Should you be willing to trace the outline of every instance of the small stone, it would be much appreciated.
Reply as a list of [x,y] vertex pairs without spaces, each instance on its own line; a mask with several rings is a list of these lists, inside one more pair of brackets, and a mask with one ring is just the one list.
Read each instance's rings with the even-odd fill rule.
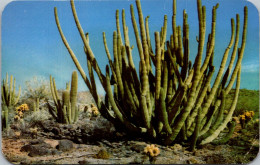
[[73,142],[69,140],[60,140],[59,142],[59,146],[58,144],[56,148],[61,151],[68,151],[72,149],[73,149]]
[[140,153],[144,151],[144,147],[146,146],[140,145],[133,145],[131,148],[131,150],[136,151],[138,153]]
[[81,160],[83,161],[79,161],[78,163],[84,165],[85,164],[89,164],[89,162],[85,160]]

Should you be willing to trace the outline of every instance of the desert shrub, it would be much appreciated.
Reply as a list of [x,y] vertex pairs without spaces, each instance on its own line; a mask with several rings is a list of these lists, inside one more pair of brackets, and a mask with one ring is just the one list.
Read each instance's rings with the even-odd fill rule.
[[29,114],[24,117],[24,121],[30,123],[34,123],[34,122],[47,120],[51,118],[52,118],[48,111],[44,109],[40,111],[36,111]]
[[38,77],[34,76],[32,79],[25,82],[26,88],[24,93],[24,97],[27,98],[33,98],[31,99],[39,98],[40,100],[45,98],[49,98],[51,95],[51,93],[49,85],[49,81],[47,80],[43,77]]

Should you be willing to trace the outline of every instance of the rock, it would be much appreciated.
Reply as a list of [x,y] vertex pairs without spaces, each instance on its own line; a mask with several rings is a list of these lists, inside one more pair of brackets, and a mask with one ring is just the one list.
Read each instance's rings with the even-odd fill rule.
[[84,165],[85,164],[89,164],[89,162],[85,160],[81,160],[83,161],[79,161],[78,163]]
[[134,144],[133,147],[132,145],[130,149],[137,152],[138,153],[142,153],[144,151],[145,145]]
[[[42,139],[35,139],[30,141],[29,140],[29,144],[23,146],[20,151],[23,152],[28,152],[28,156],[32,157],[48,155],[59,155],[62,153],[60,152],[55,149],[53,149],[53,146],[51,144],[47,143]],[[48,143],[48,139],[44,139],[47,141]]]
[[50,131],[56,135],[60,134],[60,132],[61,132],[59,128],[55,127]]
[[61,151],[68,151],[72,149],[73,149],[73,142],[69,140],[60,140],[59,143],[56,148]]
[[32,145],[44,143],[45,142],[41,139],[34,139],[30,141],[31,146]]
[[141,156],[137,156],[133,159],[135,160],[129,163],[130,164],[150,164],[149,157],[147,155],[143,155]]
[[59,141],[50,139],[45,139],[44,142],[48,144],[53,148],[56,148],[59,143]]
[[32,146],[28,155],[28,156],[35,157],[33,156],[38,156],[51,155],[52,153],[50,149],[46,148],[43,147],[39,145],[34,145],[36,146]]

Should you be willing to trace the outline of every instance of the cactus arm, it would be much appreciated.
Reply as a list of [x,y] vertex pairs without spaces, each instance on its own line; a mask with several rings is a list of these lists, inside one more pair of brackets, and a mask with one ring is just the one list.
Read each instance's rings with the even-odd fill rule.
[[[89,56],[86,48],[84,49],[85,51],[85,53],[87,57],[86,60],[87,60],[87,64],[90,80],[92,88],[91,92],[96,103],[98,107],[99,110],[101,107],[100,99],[97,93],[96,85],[93,71],[90,59],[89,60]],[[107,53],[109,59],[110,59],[111,64],[111,68],[113,66],[112,63],[110,56],[109,52],[107,49],[108,53],[108,55]],[[88,33],[86,34],[87,42],[89,42]],[[104,43],[105,47],[107,47],[106,44],[106,40],[104,37]],[[105,35],[105,33],[102,34]],[[110,69],[113,70],[113,68]]]
[[15,106],[18,102],[20,98],[21,94],[21,86],[19,86],[19,89],[18,94],[14,102],[14,104]]
[[36,98],[36,110],[39,111],[39,98]]
[[195,148],[199,134],[201,127],[201,122],[202,118],[201,113],[201,106],[198,110],[198,113],[196,121],[195,131],[194,131],[191,143],[191,150],[194,151],[195,149]]
[[226,126],[227,124],[232,118],[233,113],[236,107],[236,105],[238,98],[239,91],[240,85],[241,68],[240,68],[237,74],[237,78],[235,94],[234,99],[232,103],[232,105],[227,115],[224,120],[221,124],[214,132],[214,133],[209,136],[205,139],[202,140],[200,144],[202,145],[205,144],[209,143],[215,139],[219,134]]
[[[1,98],[2,102],[0,102],[4,105],[6,105],[6,101],[5,92],[5,87],[6,86],[2,85],[1,90]],[[3,84],[4,84],[4,83],[3,82]]]
[[167,15],[164,15],[164,23],[162,29],[162,34],[161,45],[161,49],[164,50],[165,46],[166,39],[167,33]]
[[184,22],[183,29],[183,37],[184,53],[184,57],[183,66],[181,72],[181,76],[183,81],[185,80],[188,69],[189,57],[189,26],[187,22],[187,18],[188,16],[185,10],[183,12],[184,21],[182,22]]
[[232,121],[228,124],[230,124],[229,127],[229,131],[224,137],[219,140],[211,142],[214,143],[212,144],[219,145],[224,144],[231,138],[233,134],[235,129],[236,123],[235,121]]
[[118,34],[117,37],[117,57],[118,55],[117,59],[118,57],[118,62],[120,74],[122,73],[122,56],[121,52],[122,54],[121,48],[121,44],[120,39]]
[[149,111],[147,107],[147,102],[146,98],[149,93],[147,92],[148,90],[148,82],[149,84],[148,78],[145,62],[146,61],[142,60],[140,61],[141,77],[142,92],[141,95],[141,109],[143,118],[146,128],[150,129],[150,120],[151,122],[150,118]]
[[150,69],[150,58],[148,46],[147,41],[145,27],[143,17],[141,6],[140,0],[136,0],[136,4],[138,13],[139,21],[141,36],[143,49],[144,53],[145,62],[147,71],[151,70]]
[[[66,90],[62,92],[62,98],[63,104],[62,102],[62,107],[66,106],[68,108],[69,107],[70,99],[70,94],[69,90]],[[69,115],[71,114],[67,113],[65,114]]]
[[66,105],[64,105],[62,111],[63,109],[63,113],[64,119],[66,124],[72,124],[70,123],[69,123],[67,111],[67,109]]
[[120,29],[119,16],[119,10],[116,10],[116,27],[118,36],[120,43],[119,41],[120,45],[121,46],[122,41]]
[[84,81],[89,89],[90,90],[91,90],[91,86],[89,81],[85,73],[78,60],[76,56],[70,47],[69,44],[66,39],[61,28],[59,21],[57,10],[56,6],[54,9],[56,24],[61,37],[63,42],[69,53],[74,63],[81,75]]
[[106,77],[102,74],[97,62],[93,53],[91,49],[89,43],[88,45],[87,38],[85,36],[84,32],[79,21],[76,11],[75,7],[74,0],[69,1],[71,2],[71,7],[74,19],[75,22],[78,30],[83,42],[84,46],[87,50],[89,52],[89,56],[94,69],[95,69],[96,72],[100,80],[101,84],[103,84],[105,86],[104,82],[105,78]]
[[168,119],[168,115],[166,110],[165,93],[165,89],[163,88],[161,88],[160,93],[159,103],[160,111],[159,110],[160,114],[159,113],[160,117],[159,117],[163,124],[167,132],[170,134],[172,133],[172,130],[169,123]]
[[157,103],[159,100],[160,93],[161,83],[161,53],[160,40],[159,33],[157,32],[155,32],[155,36],[156,48],[156,80],[155,95],[155,102]]
[[[217,128],[219,127],[223,120],[223,116],[225,105],[225,95],[226,95],[224,90],[222,90],[221,93],[221,100],[222,101],[218,100],[215,105],[216,109],[216,111],[219,106],[220,103],[220,109],[216,118],[216,120],[212,125],[210,128],[211,129],[206,128],[208,127],[206,123],[206,125],[203,129],[200,135],[204,135],[200,138],[203,139],[204,139],[214,133]],[[207,131],[206,131],[207,129],[209,130]],[[216,113],[215,111],[214,113]],[[210,119],[209,120],[210,122]]]
[[74,123],[78,121],[79,111],[79,106],[77,106],[75,110],[75,116]]
[[93,71],[90,60],[87,59],[87,63],[89,72],[90,79],[92,86],[92,93],[93,97],[95,100],[95,101],[97,104],[98,109],[102,108],[101,107],[100,101],[101,102],[97,92],[95,80]]
[[176,14],[177,10],[176,7],[177,9],[176,0],[173,0],[173,11],[172,20],[172,24],[173,38],[173,46],[176,50],[178,47],[177,37],[176,22]]
[[148,15],[145,19],[145,27],[147,39],[147,41],[150,53],[151,52],[153,52],[151,42],[149,28],[149,20],[148,22],[149,17]]
[[169,57],[172,64],[173,69],[176,76],[180,84],[182,83],[182,81],[181,76],[177,67],[176,58],[174,58],[170,50],[171,50],[169,45],[167,42],[167,52]]
[[211,27],[210,40],[207,51],[206,58],[205,57],[204,62],[201,68],[200,72],[203,73],[206,69],[208,65],[210,58],[212,55],[214,49],[215,43],[216,26],[216,11],[219,5],[218,3],[217,5],[213,7],[212,12],[212,18]]
[[70,99],[71,105],[71,111],[72,115],[71,117],[73,122],[75,119],[75,112],[77,107],[76,103],[77,105],[77,98],[78,82],[78,76],[76,71],[73,71],[71,81]]
[[115,67],[115,73],[117,78],[119,90],[119,93],[122,99],[124,96],[124,88],[122,79],[120,69],[118,56],[117,45],[118,40],[117,33],[118,32],[114,31],[113,36],[113,47]]
[[144,60],[144,55],[142,46],[140,37],[139,36],[138,28],[137,25],[134,13],[134,9],[132,4],[130,7],[131,15],[132,23],[135,35],[136,41],[136,42],[138,49],[139,55],[141,60]]
[[221,123],[223,119],[225,105],[225,101],[226,95],[224,90],[222,90],[221,93],[221,102],[220,109],[218,113],[218,117],[217,115],[215,123],[212,125],[212,130],[215,130]]
[[4,116],[5,128],[8,129],[9,127],[9,120],[8,122],[9,118],[8,120],[9,114],[9,110],[7,106],[3,106]]
[[141,128],[137,128],[137,127],[130,123],[124,118],[122,114],[118,108],[114,99],[110,83],[109,72],[109,68],[110,67],[106,66],[106,83],[107,95],[110,103],[118,119],[130,130],[136,132],[145,132],[146,130]]
[[71,124],[72,124],[73,120],[72,122],[73,119],[72,118],[71,103],[69,101],[69,106],[67,107],[66,108],[68,115],[67,113],[68,119],[68,123]]
[[14,106],[15,104],[15,84],[16,82],[14,77],[12,90],[11,92],[10,90],[11,94],[10,92],[11,95],[11,99],[12,97],[11,101]]
[[222,87],[224,87],[229,76],[233,67],[233,63],[234,63],[237,52],[239,40],[240,23],[240,18],[238,14],[236,16],[236,33],[235,42],[232,53],[229,65],[224,76],[225,78],[226,76],[226,80],[224,82],[222,79]]
[[201,129],[200,136],[204,137],[203,136],[203,135],[206,136],[204,134],[209,130],[214,118],[214,115],[217,111],[220,105],[221,101],[217,101],[213,108],[214,108],[214,109],[206,124],[206,126],[205,124],[202,130]]
[[182,42],[181,27],[179,26],[178,25],[177,30],[178,36],[177,34],[178,38],[178,50],[177,48],[176,57],[177,55],[179,60],[180,58],[180,66],[183,66],[183,46]]
[[110,53],[108,48],[106,39],[105,32],[103,32],[103,41],[105,48],[105,49],[109,62],[112,73],[113,77],[114,76],[116,84],[118,82],[116,77],[115,68],[114,68]]
[[225,66],[229,52],[229,51],[232,46],[234,42],[234,23],[231,24],[232,28],[231,27],[232,31],[231,38],[229,44],[224,53],[221,63],[220,68],[214,83],[210,93],[206,102],[204,105],[204,106],[202,110],[202,117],[204,118],[207,112],[209,107],[212,102],[218,88],[219,84],[221,80],[221,78],[225,68]]
[[57,101],[57,105],[60,106],[61,105],[59,95],[58,97],[58,92],[56,86],[55,80],[53,77],[52,81],[53,85],[53,89],[55,97]]
[[207,88],[211,85],[210,84],[215,68],[214,70],[214,66],[207,77],[204,87],[199,97],[198,98],[197,103],[196,101],[195,108],[194,107],[193,111],[190,116],[187,124],[187,128],[189,129],[195,118],[196,117],[198,108],[201,107],[202,104],[207,92]]
[[168,71],[168,85],[167,92],[167,96],[166,101],[167,99],[167,104],[169,103],[173,96],[173,80],[174,76],[173,74],[174,72],[171,64],[169,63],[167,63]]
[[58,103],[57,98],[55,94],[53,83],[53,79],[51,75],[50,76],[50,85],[51,93],[56,107],[57,105],[58,107]]
[[12,93],[13,81],[13,77],[11,74],[10,79],[9,89],[8,98],[8,104],[9,106],[12,105],[12,101],[13,97],[12,99]]
[[[132,56],[132,50],[130,46],[130,44],[128,32],[128,27],[126,26],[125,15],[125,11],[123,8],[122,13],[122,18],[123,30],[125,42],[125,45],[128,58],[129,64],[129,65],[133,71],[135,70],[135,67]],[[137,76],[136,72],[134,72],[136,75],[132,75],[137,78],[134,78],[138,80],[138,76]],[[135,83],[137,83],[136,81]]]
[[172,126],[174,121],[174,120],[179,113],[180,112],[180,108],[179,108],[185,95],[187,91],[187,86],[180,86],[175,95],[173,99],[172,100],[174,99],[174,101],[171,101],[173,102],[169,104],[167,112],[168,111],[169,113],[169,122]]
[[234,70],[233,71],[233,72],[228,85],[226,88],[226,93],[228,94],[232,87],[235,81],[237,73],[240,67],[242,60],[245,48],[246,41],[247,35],[247,30],[248,14],[248,10],[247,6],[245,6],[244,11],[244,23],[243,28],[242,41],[240,51],[238,53],[238,59]]
[[164,92],[165,96],[164,96],[166,100],[166,93],[167,95],[166,91],[168,90],[168,71],[167,62],[165,61],[163,61],[163,76],[162,83],[162,87],[164,90]]

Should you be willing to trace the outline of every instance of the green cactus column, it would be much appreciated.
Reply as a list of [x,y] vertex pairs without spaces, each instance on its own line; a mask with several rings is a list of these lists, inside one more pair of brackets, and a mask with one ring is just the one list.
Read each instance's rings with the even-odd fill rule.
[[53,98],[53,99],[55,106],[54,108],[49,104],[48,103],[49,107],[50,114],[54,117],[57,122],[62,123],[71,124],[75,123],[78,119],[78,115],[77,98],[78,78],[77,72],[75,71],[73,71],[71,81],[71,85],[70,90],[67,82],[66,89],[66,90],[62,92],[62,99],[59,98],[57,88],[56,90],[55,80],[50,75],[50,85]]

